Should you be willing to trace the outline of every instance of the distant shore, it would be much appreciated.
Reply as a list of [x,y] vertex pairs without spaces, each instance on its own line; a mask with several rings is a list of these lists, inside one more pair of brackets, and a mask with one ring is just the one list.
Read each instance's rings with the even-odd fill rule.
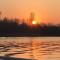
[[60,36],[60,24],[56,25],[50,24],[46,25],[48,24],[42,24],[38,25],[40,24],[30,26],[23,22],[24,23],[18,24],[17,20],[18,21],[19,20],[14,19],[16,20],[10,20],[6,18],[2,19],[4,20],[0,20],[0,37],[47,37],[51,36],[52,37],[56,36],[56,37]]
[[0,37],[60,37],[60,35],[0,35]]

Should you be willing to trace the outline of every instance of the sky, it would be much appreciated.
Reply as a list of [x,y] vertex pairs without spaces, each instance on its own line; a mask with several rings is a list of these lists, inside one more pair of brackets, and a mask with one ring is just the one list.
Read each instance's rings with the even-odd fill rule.
[[0,11],[2,12],[1,16],[3,17],[7,16],[9,18],[17,18],[21,19],[19,18],[25,19],[29,19],[30,13],[33,12],[34,12],[35,16],[35,20],[39,22],[43,22],[54,23],[58,23],[59,25],[60,21],[60,0],[0,0]]

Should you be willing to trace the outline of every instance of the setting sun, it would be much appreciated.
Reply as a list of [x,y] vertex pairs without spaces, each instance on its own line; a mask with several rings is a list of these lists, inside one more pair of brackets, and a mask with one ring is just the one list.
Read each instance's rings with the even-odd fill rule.
[[32,24],[37,24],[37,22],[36,21],[32,21]]

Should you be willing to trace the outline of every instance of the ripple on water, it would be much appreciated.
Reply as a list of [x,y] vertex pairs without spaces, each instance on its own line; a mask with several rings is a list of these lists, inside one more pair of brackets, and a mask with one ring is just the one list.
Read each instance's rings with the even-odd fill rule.
[[[10,41],[4,40],[0,42],[0,56],[4,56],[13,57],[19,57],[20,59],[20,57],[24,58],[28,58],[26,57],[35,59],[40,60],[41,57],[41,60],[47,60],[50,58],[52,60],[54,58],[58,59],[56,58],[60,59],[60,41],[39,41],[41,42],[34,40],[33,41],[28,43],[29,42],[25,42],[21,43],[23,42],[17,42],[16,40],[14,41]],[[45,58],[46,59],[44,59],[44,58]]]

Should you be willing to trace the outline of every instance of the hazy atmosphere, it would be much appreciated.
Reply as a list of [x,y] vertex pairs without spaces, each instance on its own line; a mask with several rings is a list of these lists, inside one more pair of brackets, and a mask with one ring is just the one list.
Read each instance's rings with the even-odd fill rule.
[[1,17],[7,16],[9,18],[20,18],[18,19],[23,18],[21,19],[25,18],[23,19],[28,19],[30,15],[31,12],[34,12],[35,14],[35,20],[37,20],[39,22],[43,22],[56,23],[60,23],[60,0],[0,0],[0,11],[2,12]]
[[0,60],[60,60],[60,0],[0,0]]

